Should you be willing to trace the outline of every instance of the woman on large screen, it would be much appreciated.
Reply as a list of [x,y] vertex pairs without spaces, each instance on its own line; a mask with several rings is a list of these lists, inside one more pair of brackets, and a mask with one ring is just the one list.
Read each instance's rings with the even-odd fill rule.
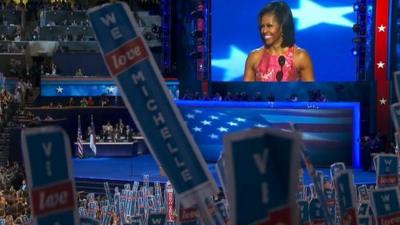
[[314,81],[314,77],[311,58],[304,49],[302,49],[295,45],[294,25],[292,13],[287,3],[280,1],[276,1],[268,4],[259,12],[258,19],[260,36],[264,46],[254,50],[248,55],[245,66],[244,77],[244,81],[276,82],[305,81]]

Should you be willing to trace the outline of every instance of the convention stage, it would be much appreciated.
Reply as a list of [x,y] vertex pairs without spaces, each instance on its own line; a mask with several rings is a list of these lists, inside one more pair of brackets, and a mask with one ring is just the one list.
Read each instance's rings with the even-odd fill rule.
[[[142,136],[135,136],[132,142],[96,142],[96,157],[131,157],[142,154],[148,152],[146,145]],[[83,153],[84,157],[94,157],[95,155],[90,146],[90,142],[82,142]],[[74,154],[75,157],[79,157],[78,149],[77,147],[78,143],[75,143]]]
[[[349,168],[360,168],[360,153],[358,141],[360,132],[360,105],[356,102],[242,102],[209,101],[175,101],[178,107],[206,162],[215,163],[219,157],[223,148],[223,135],[256,127],[266,127],[290,130],[290,123],[295,123],[303,138],[304,144],[307,149],[314,164],[318,167],[327,167],[336,162],[344,162]],[[36,116],[45,117],[49,115],[54,118],[67,117],[67,121],[76,121],[79,115],[82,122],[82,127],[89,127],[92,115],[97,115],[94,119],[97,128],[108,121],[106,120],[117,121],[119,117],[126,121],[131,120],[126,107],[83,107],[53,108],[37,108],[26,108]],[[70,135],[71,143],[76,142],[77,123],[71,122],[60,124]]]

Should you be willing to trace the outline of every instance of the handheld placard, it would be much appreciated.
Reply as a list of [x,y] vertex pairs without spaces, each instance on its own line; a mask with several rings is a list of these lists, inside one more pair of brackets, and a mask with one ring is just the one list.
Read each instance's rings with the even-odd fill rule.
[[[146,143],[157,162],[167,175],[183,205],[189,207],[196,203],[204,205],[204,196],[209,196],[218,192],[216,185],[209,172],[198,148],[184,123],[181,114],[173,102],[154,59],[149,49],[127,4],[119,2],[114,4],[106,4],[88,10],[88,16],[100,47],[107,68],[114,79],[120,91],[125,104],[140,132],[144,135]],[[205,216],[209,218],[208,211]]]
[[52,224],[67,225],[79,224],[78,210],[76,210],[75,185],[72,175],[71,150],[69,139],[65,131],[58,127],[43,127],[39,128],[31,128],[23,129],[21,135],[21,141],[28,187],[32,208],[33,224],[38,225]]
[[376,171],[376,184],[377,188],[393,187],[397,187],[398,185],[398,160],[396,155],[392,154],[381,154],[383,153],[376,155],[374,158],[374,162],[378,164],[375,165]]
[[337,193],[341,220],[341,224],[356,225],[358,220],[355,207],[355,198],[354,187],[352,178],[352,174],[346,170],[336,174],[334,179],[335,189]]
[[299,159],[300,139],[297,133],[265,128],[259,128],[230,134],[224,137],[224,148],[226,183],[227,192],[230,208],[230,221],[234,224],[246,225],[247,224],[263,224],[267,225],[278,224],[297,224],[298,217],[296,199],[298,175],[297,172]]
[[[299,151],[302,159],[306,167],[308,174],[312,180],[314,185],[317,196],[320,201],[321,207],[323,214],[325,217],[328,225],[334,225],[334,220],[329,211],[326,200],[325,201],[325,196],[323,192],[322,187],[320,184],[321,183],[321,179],[317,174],[311,161],[310,157],[309,157],[307,152],[303,143],[301,143],[301,150]],[[290,126],[292,131],[297,131],[295,124],[291,123],[289,124]]]
[[400,220],[400,208],[399,195],[399,191],[397,187],[390,187],[388,188],[374,190],[370,192],[370,196],[372,207],[375,217],[376,224],[381,225],[394,224],[398,224]]

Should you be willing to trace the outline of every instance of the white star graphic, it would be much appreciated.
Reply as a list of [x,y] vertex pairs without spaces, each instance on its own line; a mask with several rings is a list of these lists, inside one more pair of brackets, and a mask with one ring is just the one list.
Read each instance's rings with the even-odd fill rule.
[[255,127],[262,128],[268,127],[266,125],[262,124],[255,124]]
[[210,118],[210,119],[214,120],[218,120],[219,118],[220,117],[211,115]]
[[63,88],[59,85],[56,89],[57,94],[59,94],[63,93]]
[[110,94],[115,94],[116,88],[115,86],[110,86],[106,88],[107,93]]
[[211,134],[208,136],[212,139],[218,139],[218,135],[211,133],[213,134]]
[[204,111],[196,109],[195,111],[194,109],[194,113],[199,114],[200,114]]
[[292,9],[293,17],[297,19],[297,23],[296,26],[297,30],[303,30],[323,23],[340,26],[349,27],[353,26],[354,22],[346,18],[345,15],[350,14],[348,13],[353,13],[353,6],[331,7],[325,7],[318,4],[310,0],[300,0],[300,7],[297,9]]
[[225,71],[222,78],[217,80],[226,81],[241,79],[243,75],[243,68],[245,67],[245,63],[247,56],[245,52],[241,50],[237,47],[233,45],[230,46],[230,51],[229,58],[213,59],[211,63],[213,67],[218,67],[224,69]]
[[193,127],[193,130],[196,132],[201,132],[202,130],[202,128],[195,126],[197,127]]
[[379,32],[385,32],[386,26],[385,27],[382,23],[381,25],[377,27]]
[[238,126],[238,124],[234,122],[229,122],[227,123],[231,126]]
[[211,125],[211,121],[205,120],[204,120],[200,122],[204,125]]
[[222,127],[222,126],[218,128],[217,129],[221,132],[228,132],[228,128]]
[[379,101],[381,105],[386,105],[387,100],[385,98],[381,98]]
[[189,113],[190,114],[188,114],[185,116],[189,119],[194,119],[195,117],[195,115]]
[[377,64],[378,68],[382,68],[383,69],[385,65],[385,63],[381,61],[380,60]]
[[247,120],[243,118],[236,118],[235,120],[239,122],[245,122]]

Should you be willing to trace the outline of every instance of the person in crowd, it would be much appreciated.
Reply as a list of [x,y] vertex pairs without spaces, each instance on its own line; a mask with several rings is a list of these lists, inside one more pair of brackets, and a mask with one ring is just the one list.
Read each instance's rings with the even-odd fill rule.
[[88,106],[88,102],[86,98],[84,96],[80,101],[80,106],[83,107],[87,107]]
[[57,75],[57,68],[56,64],[52,63],[51,66],[51,75]]
[[244,81],[278,82],[282,81],[286,82],[291,81],[314,81],[314,76],[311,58],[305,50],[295,45],[295,40],[294,25],[292,13],[287,3],[280,1],[273,1],[262,8],[258,16],[259,31],[263,46],[252,51],[248,56],[245,64]]
[[107,96],[102,96],[100,99],[100,103],[101,107],[109,106],[110,102]]
[[74,97],[70,97],[67,103],[67,106],[73,107],[71,106],[76,106],[76,105]]
[[124,136],[126,137],[126,140],[131,142],[133,139],[132,140],[133,136],[133,131],[130,127],[129,125],[126,125],[125,131],[123,132],[125,132]]
[[81,68],[78,68],[76,72],[75,73],[75,74],[76,77],[80,77],[84,76],[82,71]]
[[91,106],[89,107],[94,106],[94,101],[92,97],[93,96],[89,96],[87,100],[87,106]]
[[124,132],[125,124],[123,122],[122,118],[119,118],[117,126],[118,128],[118,132],[122,135]]

